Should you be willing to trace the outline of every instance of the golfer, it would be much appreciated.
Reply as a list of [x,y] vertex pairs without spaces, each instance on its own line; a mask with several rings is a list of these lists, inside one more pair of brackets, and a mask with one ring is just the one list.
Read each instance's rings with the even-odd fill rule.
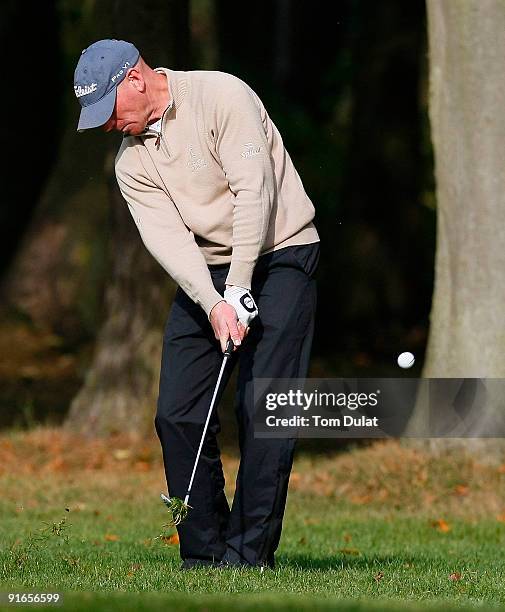
[[178,285],[164,332],[159,391],[155,427],[160,439],[169,494],[184,499],[227,342],[231,336],[234,346],[216,401],[217,403],[237,361],[238,369],[235,409],[238,425],[241,458],[231,510],[224,492],[225,484],[217,439],[220,427],[217,410],[213,411],[194,480],[187,519],[177,526],[183,569],[202,565],[275,567],[274,555],[279,543],[296,438],[255,439],[253,424],[253,379],[307,377],[316,306],[316,282],[314,276],[319,257],[319,236],[313,222],[315,211],[278,131],[257,94],[241,79],[229,73],[209,70],[184,71],[149,67],[133,44],[119,40],[100,40],[82,51],[74,75],[74,91],[82,107],[77,131],[98,127],[107,132],[118,130],[124,134],[115,162],[117,182],[146,248]]

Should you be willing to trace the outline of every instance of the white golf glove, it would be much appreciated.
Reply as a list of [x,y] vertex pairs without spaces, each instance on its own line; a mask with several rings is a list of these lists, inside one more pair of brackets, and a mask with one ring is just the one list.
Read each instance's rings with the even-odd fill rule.
[[254,317],[258,316],[258,310],[253,298],[249,290],[242,287],[231,285],[233,286],[227,286],[224,292],[224,300],[236,310],[239,321],[247,328]]

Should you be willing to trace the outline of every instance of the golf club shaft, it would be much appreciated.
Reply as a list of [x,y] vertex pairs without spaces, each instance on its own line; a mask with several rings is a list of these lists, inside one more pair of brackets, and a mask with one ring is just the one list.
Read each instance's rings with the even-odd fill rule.
[[233,351],[233,342],[231,338],[229,338],[224,355],[223,360],[218,378],[214,391],[207,417],[199,446],[194,465],[190,481],[184,503],[188,505],[189,497],[199,458],[212,412],[216,397],[219,389],[222,376],[228,359],[231,355]]

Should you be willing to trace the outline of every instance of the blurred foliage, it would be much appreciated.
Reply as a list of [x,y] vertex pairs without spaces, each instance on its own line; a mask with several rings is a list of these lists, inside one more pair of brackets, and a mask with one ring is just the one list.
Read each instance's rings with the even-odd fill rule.
[[[245,20],[240,19],[242,8],[227,0],[217,2],[221,69],[236,73],[250,83],[264,101],[281,134],[316,209],[316,224],[321,237],[322,254],[319,272],[319,301],[314,353],[325,361],[321,373],[346,375],[396,371],[395,356],[405,348],[417,354],[416,372],[420,371],[427,333],[433,281],[435,222],[431,144],[427,116],[427,63],[425,5],[419,0],[404,4],[389,0],[379,3],[351,0],[323,4],[315,11],[313,3],[259,2],[258,9]],[[263,18],[272,5],[278,8],[269,23]],[[281,53],[279,40],[283,36],[287,50]],[[241,22],[240,32],[234,25]]]
[[[279,131],[317,211],[315,222],[321,237],[322,251],[318,274],[319,292],[313,375],[397,375],[396,355],[406,349],[416,353],[416,366],[408,375],[420,373],[427,335],[432,290],[435,237],[433,162],[427,114],[427,63],[425,6],[423,0],[370,2],[366,0],[341,0],[329,3],[260,0],[252,5],[223,0],[170,1],[162,12],[159,3],[147,0],[133,4],[118,0],[58,0],[29,8],[10,2],[5,33],[12,46],[11,60],[20,75],[30,54],[45,68],[17,81],[17,98],[11,101],[11,116],[17,119],[8,126],[15,152],[8,161],[7,202],[17,204],[1,208],[4,233],[3,273],[20,242],[42,193],[51,202],[51,215],[73,210],[84,239],[73,255],[90,263],[82,282],[83,300],[76,304],[88,339],[97,333],[107,267],[103,262],[109,220],[104,179],[104,158],[119,142],[96,131],[75,137],[78,108],[73,93],[73,72],[82,48],[100,38],[126,38],[137,44],[150,65],[182,69],[215,69],[231,72],[249,83],[262,99]],[[167,18],[177,21],[176,37],[165,37]],[[13,24],[22,19],[27,36],[17,40]],[[94,233],[94,251],[84,248]],[[170,66],[166,58],[176,57]],[[83,214],[90,207],[96,212]]]

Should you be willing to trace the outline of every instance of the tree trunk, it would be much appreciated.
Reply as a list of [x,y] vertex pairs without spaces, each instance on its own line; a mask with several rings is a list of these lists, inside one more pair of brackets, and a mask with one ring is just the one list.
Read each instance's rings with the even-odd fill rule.
[[163,324],[175,291],[175,285],[145,249],[116,183],[113,170],[114,151],[110,151],[105,169],[109,184],[109,201],[111,205],[111,237],[109,245],[109,260],[111,264],[111,276],[105,291],[105,318],[96,339],[93,359],[86,373],[84,385],[72,402],[64,427],[92,435],[97,435],[129,430],[145,434],[152,429],[158,386]]
[[[434,292],[430,319],[431,323],[423,376],[455,378],[505,378],[505,160],[503,149],[505,138],[505,116],[502,109],[505,96],[505,73],[503,69],[505,50],[505,4],[499,0],[427,0],[428,18],[430,77],[430,99],[429,110],[434,148],[437,201],[437,237]],[[453,439],[455,443],[501,460],[503,444],[498,439],[493,444],[487,439]],[[504,399],[492,390],[487,404],[497,411],[504,411]],[[411,431],[423,432],[419,401],[411,425]],[[447,448],[449,440],[439,439],[430,443],[433,448]]]

